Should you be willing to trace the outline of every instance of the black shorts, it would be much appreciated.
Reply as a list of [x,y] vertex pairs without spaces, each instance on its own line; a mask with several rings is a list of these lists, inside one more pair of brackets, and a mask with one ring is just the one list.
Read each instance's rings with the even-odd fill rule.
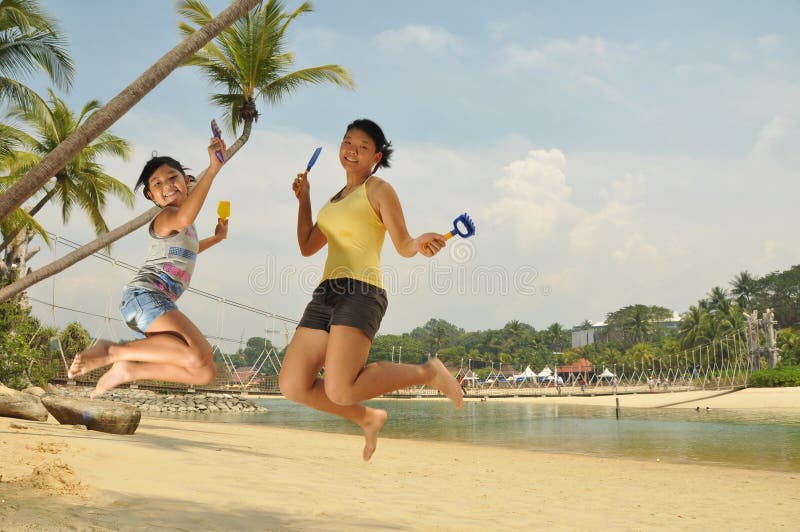
[[373,341],[388,306],[388,300],[385,290],[374,285],[348,278],[325,280],[314,290],[311,301],[307,306],[298,326],[330,332],[331,325],[343,325],[360,329]]

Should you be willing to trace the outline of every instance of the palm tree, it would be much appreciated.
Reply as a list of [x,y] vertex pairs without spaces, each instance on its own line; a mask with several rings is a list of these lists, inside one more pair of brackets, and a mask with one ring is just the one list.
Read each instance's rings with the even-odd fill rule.
[[[563,351],[566,345],[570,344],[570,332],[566,330],[557,322],[550,325],[546,330],[547,344],[551,351]],[[591,323],[589,323],[589,327],[591,327]]]
[[[225,28],[257,4],[259,0],[233,0],[230,6],[189,38],[185,39],[160,59],[83,124],[21,179],[8,189],[0,198],[0,222],[4,219],[46,184],[58,168],[62,168],[89,143],[112,125],[174,70],[205,45]],[[110,240],[103,242],[95,251],[106,246],[121,236],[137,227],[126,232],[122,229]],[[70,258],[61,270],[80,259]],[[8,297],[4,291],[0,291],[0,302]],[[94,246],[97,241],[88,245]]]
[[708,326],[709,316],[707,311],[702,305],[698,304],[697,306],[690,306],[688,311],[683,315],[679,324],[679,334],[681,341],[681,347],[686,348],[691,348],[709,341],[708,332]]
[[[80,153],[54,174],[54,182],[48,191],[44,186],[45,194],[27,214],[33,218],[48,202],[56,198],[61,207],[63,223],[67,223],[73,210],[76,206],[87,213],[97,235],[107,232],[108,227],[102,214],[109,194],[116,197],[129,207],[133,207],[134,200],[132,191],[122,182],[104,172],[102,166],[95,161],[100,157],[106,156],[119,157],[127,161],[131,149],[126,141],[106,131],[82,149]],[[84,106],[77,118],[67,105],[50,90],[48,105],[32,107],[14,106],[9,115],[34,132],[35,136],[25,135],[20,138],[27,151],[17,154],[10,170],[11,175],[22,175],[38,163],[101,107],[98,101],[92,100]],[[16,233],[6,235],[0,251],[6,248]]]
[[65,42],[55,21],[46,14],[35,0],[0,0],[0,101],[10,100],[22,105],[34,105],[40,98],[29,88],[18,81],[19,77],[31,74],[37,70],[44,70],[56,86],[62,89],[70,89],[74,72],[74,64],[67,51]]
[[742,309],[748,309],[754,296],[758,293],[758,280],[745,270],[736,276],[731,283],[733,288],[731,292]]
[[[228,26],[257,4],[260,0],[233,0],[230,6],[193,35],[180,43],[161,58],[88,120],[29,172],[0,196],[0,221],[4,220],[28,198],[37,192],[51,177],[54,169],[62,167],[90,142],[106,130],[176,68]],[[28,287],[65,269],[146,224],[158,212],[155,206],[144,213],[63,257],[47,265],[18,281],[0,289],[0,302],[20,293]]]
[[709,310],[723,310],[729,302],[728,291],[722,287],[716,286],[711,289],[711,291],[707,295]]
[[626,331],[631,335],[633,344],[646,341],[650,337],[652,326],[652,319],[648,308],[643,305],[635,305],[628,316],[623,325]]
[[[198,67],[213,85],[221,88],[222,92],[212,94],[211,101],[222,109],[224,120],[235,134],[242,126],[242,135],[229,147],[229,153],[238,150],[249,138],[253,124],[259,116],[255,101],[260,100],[273,105],[279,103],[303,85],[329,83],[353,89],[354,85],[349,73],[344,67],[332,64],[291,71],[294,61],[294,55],[287,50],[286,34],[290,24],[300,15],[314,10],[310,2],[305,2],[292,12],[286,12],[281,0],[269,0],[234,23],[190,59],[186,64]],[[190,36],[196,31],[193,25],[202,26],[208,23],[211,15],[206,5],[201,0],[183,0],[178,7],[178,13],[188,21],[178,24],[183,35]]]
[[433,327],[431,331],[431,336],[430,338],[434,349],[434,353],[438,354],[442,346],[445,342],[447,338],[447,334],[446,330],[444,326],[441,322],[437,322]]

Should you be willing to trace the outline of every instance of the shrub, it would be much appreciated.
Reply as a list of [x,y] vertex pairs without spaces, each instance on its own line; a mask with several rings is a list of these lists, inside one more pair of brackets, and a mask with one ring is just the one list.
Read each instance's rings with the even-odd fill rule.
[[71,322],[59,333],[59,337],[65,358],[69,361],[78,353],[88,348],[92,342],[90,334],[79,322]]
[[0,381],[9,387],[21,389],[31,384],[44,385],[52,376],[52,372],[43,370],[42,362],[46,357],[40,343],[34,340],[40,328],[39,321],[30,315],[30,310],[20,305],[17,297],[0,303]]
[[788,366],[778,368],[761,370],[754,372],[750,378],[750,386],[755,387],[789,387],[800,386],[800,366]]

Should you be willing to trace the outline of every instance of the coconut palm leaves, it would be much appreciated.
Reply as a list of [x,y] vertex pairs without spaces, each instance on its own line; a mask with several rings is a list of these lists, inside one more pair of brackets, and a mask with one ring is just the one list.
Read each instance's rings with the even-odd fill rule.
[[0,0],[0,101],[9,100],[21,105],[30,105],[40,98],[18,79],[43,69],[58,88],[69,89],[74,72],[74,65],[66,50],[66,42],[60,34],[56,23],[40,9],[38,2],[31,0]]
[[[62,221],[67,224],[75,208],[86,213],[97,235],[107,231],[108,227],[103,215],[109,197],[115,197],[129,207],[133,207],[133,194],[127,185],[107,174],[98,162],[100,158],[118,157],[127,160],[131,150],[127,142],[106,130],[86,146],[62,168],[57,171],[49,183],[40,190],[44,194],[27,214],[34,217],[49,201],[60,205]],[[19,139],[22,149],[8,160],[8,175],[11,180],[23,175],[36,165],[101,107],[98,101],[89,101],[76,116],[51,89],[47,105],[29,107],[13,106],[9,114],[27,133],[20,133]],[[14,235],[7,234],[3,245],[3,249]]]
[[[222,109],[223,120],[235,134],[242,127],[242,135],[229,149],[229,154],[239,149],[249,137],[252,125],[260,116],[255,103],[260,100],[269,105],[278,104],[302,86],[329,83],[353,89],[353,82],[347,70],[339,65],[325,65],[292,71],[295,56],[287,49],[287,28],[299,15],[312,12],[312,5],[307,1],[291,12],[286,12],[280,0],[272,0],[263,3],[223,31],[220,35],[191,58],[186,64],[199,67],[209,82],[220,90],[211,95],[211,101]],[[179,24],[179,29],[184,36],[192,35],[198,26],[206,25],[212,14],[201,0],[182,0],[177,11],[186,21]]]

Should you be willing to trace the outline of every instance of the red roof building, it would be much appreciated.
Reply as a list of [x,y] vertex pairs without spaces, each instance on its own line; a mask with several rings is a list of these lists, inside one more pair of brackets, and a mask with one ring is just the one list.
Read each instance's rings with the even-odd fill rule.
[[588,376],[593,370],[593,365],[588,359],[580,358],[568,365],[558,366],[555,374],[562,376],[567,380],[571,378],[577,378],[578,375],[582,375],[588,381]]

